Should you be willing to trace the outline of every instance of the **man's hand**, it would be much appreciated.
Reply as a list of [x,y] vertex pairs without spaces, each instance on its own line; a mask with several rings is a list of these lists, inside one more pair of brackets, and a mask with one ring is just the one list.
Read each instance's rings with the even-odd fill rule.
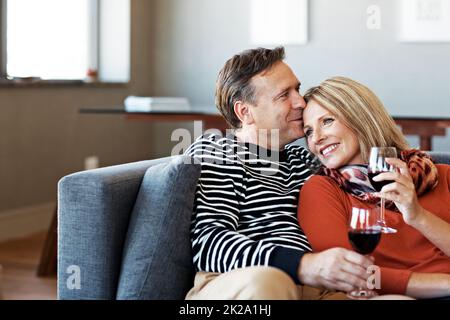
[[298,271],[299,280],[304,284],[315,287],[323,287],[327,289],[348,292],[362,288],[367,288],[367,280],[371,274],[367,273],[367,268],[374,264],[372,260],[355,252],[342,248],[334,248],[318,253],[309,253],[304,255],[301,260]]

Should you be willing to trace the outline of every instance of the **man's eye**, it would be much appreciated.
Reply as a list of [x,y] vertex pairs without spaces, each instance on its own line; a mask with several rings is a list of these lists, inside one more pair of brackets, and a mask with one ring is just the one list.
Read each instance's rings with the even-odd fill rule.
[[312,134],[312,130],[306,130],[305,132],[305,136],[308,137]]

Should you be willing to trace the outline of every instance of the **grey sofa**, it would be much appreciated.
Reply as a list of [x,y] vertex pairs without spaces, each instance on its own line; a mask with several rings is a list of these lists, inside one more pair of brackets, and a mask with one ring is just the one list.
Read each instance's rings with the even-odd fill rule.
[[[64,177],[58,185],[58,299],[182,299],[193,284],[194,272],[189,236],[189,229],[195,189],[200,172],[199,165],[191,164],[191,159],[182,156],[138,162],[77,173]],[[450,153],[432,153],[436,162],[450,164]]]
[[193,285],[194,269],[192,262],[189,229],[193,206],[194,194],[201,167],[191,164],[191,158],[180,156],[132,163],[76,173],[62,178],[58,185],[58,299],[183,299],[187,291]]

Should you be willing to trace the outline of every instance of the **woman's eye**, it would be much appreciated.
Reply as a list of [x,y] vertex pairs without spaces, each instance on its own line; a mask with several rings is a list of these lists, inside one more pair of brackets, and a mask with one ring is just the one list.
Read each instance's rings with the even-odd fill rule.
[[323,123],[326,124],[330,124],[335,120],[332,118],[327,118],[323,120]]
[[308,137],[312,134],[312,130],[306,130],[305,132],[305,136]]

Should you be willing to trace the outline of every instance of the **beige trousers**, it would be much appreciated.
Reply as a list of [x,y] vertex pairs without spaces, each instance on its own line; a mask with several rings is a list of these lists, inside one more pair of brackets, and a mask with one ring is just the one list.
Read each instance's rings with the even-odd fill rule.
[[345,293],[328,291],[307,286],[296,285],[292,279],[284,272],[276,268],[270,267],[247,267],[249,268],[236,269],[226,273],[216,273],[198,272],[195,277],[194,287],[187,293],[186,300],[348,300]]

